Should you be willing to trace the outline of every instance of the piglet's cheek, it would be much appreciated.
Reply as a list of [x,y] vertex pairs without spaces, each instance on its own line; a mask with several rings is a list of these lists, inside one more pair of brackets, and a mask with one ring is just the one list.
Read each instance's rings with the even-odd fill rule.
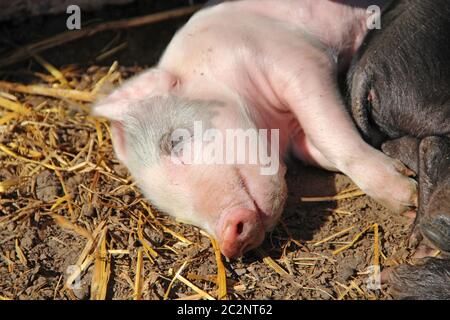
[[162,156],[161,159],[162,168],[165,172],[170,183],[175,185],[179,185],[181,181],[185,181],[187,179],[188,165],[183,164],[180,160],[174,157],[168,156]]

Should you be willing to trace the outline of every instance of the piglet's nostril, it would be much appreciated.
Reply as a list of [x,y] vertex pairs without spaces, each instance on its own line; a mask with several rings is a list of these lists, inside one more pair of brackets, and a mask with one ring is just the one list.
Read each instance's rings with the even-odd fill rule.
[[224,217],[225,221],[223,222],[225,226],[220,232],[220,246],[223,254],[230,258],[236,257],[242,254],[246,251],[260,244],[264,237],[264,230],[259,216],[257,212],[241,208],[228,213]]
[[244,226],[243,222],[239,222],[236,227],[236,232],[238,236],[242,234],[244,230]]

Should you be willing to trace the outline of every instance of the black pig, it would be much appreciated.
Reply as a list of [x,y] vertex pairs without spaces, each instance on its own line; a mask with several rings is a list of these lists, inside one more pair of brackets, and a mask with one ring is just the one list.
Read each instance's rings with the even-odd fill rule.
[[419,185],[419,206],[411,240],[412,244],[417,245],[419,241],[442,251],[443,259],[431,258],[416,266],[401,266],[390,272],[388,278],[397,297],[412,299],[450,299],[450,260],[444,257],[450,252],[450,0],[397,0],[382,14],[382,28],[369,33],[354,60],[348,74],[349,104],[351,113],[361,133],[366,140],[392,157],[399,159],[417,174]]

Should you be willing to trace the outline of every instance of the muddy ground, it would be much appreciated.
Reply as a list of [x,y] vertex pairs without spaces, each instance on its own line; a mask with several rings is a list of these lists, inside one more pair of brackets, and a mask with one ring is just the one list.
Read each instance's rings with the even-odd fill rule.
[[[133,185],[128,172],[114,157],[107,131],[103,128],[105,136],[103,144],[95,140],[91,152],[103,160],[115,180],[93,169],[89,171],[63,172],[60,180],[52,170],[35,163],[24,163],[0,151],[0,181],[27,176],[20,184],[0,194],[0,297],[14,299],[89,299],[92,289],[93,264],[82,272],[81,286],[71,292],[63,289],[68,266],[75,265],[88,240],[77,232],[61,227],[49,214],[58,214],[92,233],[99,224],[106,223],[106,245],[111,250],[124,250],[109,254],[110,271],[105,299],[134,299],[137,253],[142,246],[136,235],[140,212],[146,212],[148,218],[143,225],[144,237],[157,253],[157,258],[144,255],[142,299],[163,299],[175,272],[187,261],[182,275],[200,288],[217,298],[215,279],[217,272],[217,263],[210,240],[196,228],[181,224],[152,209],[153,217],[148,212],[139,192]],[[366,286],[368,275],[367,268],[374,264],[374,235],[373,228],[367,232],[351,247],[338,254],[333,254],[334,250],[350,242],[357,234],[373,224],[379,224],[380,260],[382,268],[405,261],[411,253],[406,247],[411,224],[407,218],[392,214],[366,196],[356,196],[345,200],[322,202],[302,202],[301,197],[332,196],[355,186],[343,174],[332,174],[291,160],[287,176],[290,194],[281,222],[266,239],[261,249],[289,274],[280,276],[261,256],[261,252],[252,251],[239,260],[225,261],[229,299],[390,299],[389,288],[383,285],[380,290],[372,290]],[[118,61],[125,79],[141,69],[153,65],[173,34],[187,19],[181,18],[134,29],[106,32],[43,52],[41,56],[59,68],[73,64],[87,76],[99,70],[105,73],[114,61]],[[40,119],[54,127],[53,131],[44,131],[42,143],[50,148],[54,143],[47,135],[56,134],[57,146],[61,154],[83,149],[96,134],[95,126],[89,124],[86,110],[74,109],[71,102],[20,94],[14,94],[21,101],[28,100],[33,108],[45,100],[66,111],[69,116],[63,123],[49,117]],[[65,15],[10,22],[0,26],[0,56],[4,56],[9,50],[65,30]],[[162,6],[144,0],[140,5],[106,9],[100,13],[86,14],[84,21],[91,23],[138,15],[170,8],[187,2],[178,1]],[[34,59],[0,69],[0,80],[26,83],[41,83],[31,72],[46,72]],[[196,292],[176,280],[167,295],[169,299],[187,298],[198,299]],[[18,138],[21,133],[20,123],[7,124],[0,136],[0,143],[6,145]],[[96,59],[101,51],[113,41],[112,47],[127,43],[120,51],[104,59]],[[72,200],[71,212],[66,206],[55,206],[55,201],[64,194],[62,179]],[[313,244],[350,227],[350,230],[319,245]]]

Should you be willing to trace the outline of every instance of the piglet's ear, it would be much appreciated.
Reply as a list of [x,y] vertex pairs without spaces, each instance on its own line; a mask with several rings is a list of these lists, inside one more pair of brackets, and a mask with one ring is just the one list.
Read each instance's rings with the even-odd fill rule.
[[122,85],[107,96],[101,99],[93,106],[92,113],[95,116],[99,116],[107,118],[111,121],[112,138],[115,152],[120,161],[127,163],[127,151],[124,130],[124,116],[129,113],[135,104],[134,102],[138,101],[150,96],[167,94],[175,88],[178,84],[178,79],[173,75],[166,71],[157,68],[153,68],[142,73],[128,80]]
[[139,74],[128,80],[122,85],[107,96],[96,103],[93,108],[92,112],[94,116],[102,116],[112,120],[120,121],[123,117],[123,115],[128,113],[130,107],[132,107],[134,101],[140,100],[146,97],[157,95],[163,95],[168,93],[177,87],[179,81],[177,77],[168,72],[158,68],[153,68]]
[[112,139],[114,150],[118,159],[122,162],[126,164],[127,162],[127,157],[125,137],[123,125],[124,124],[120,121],[111,121],[111,129]]

